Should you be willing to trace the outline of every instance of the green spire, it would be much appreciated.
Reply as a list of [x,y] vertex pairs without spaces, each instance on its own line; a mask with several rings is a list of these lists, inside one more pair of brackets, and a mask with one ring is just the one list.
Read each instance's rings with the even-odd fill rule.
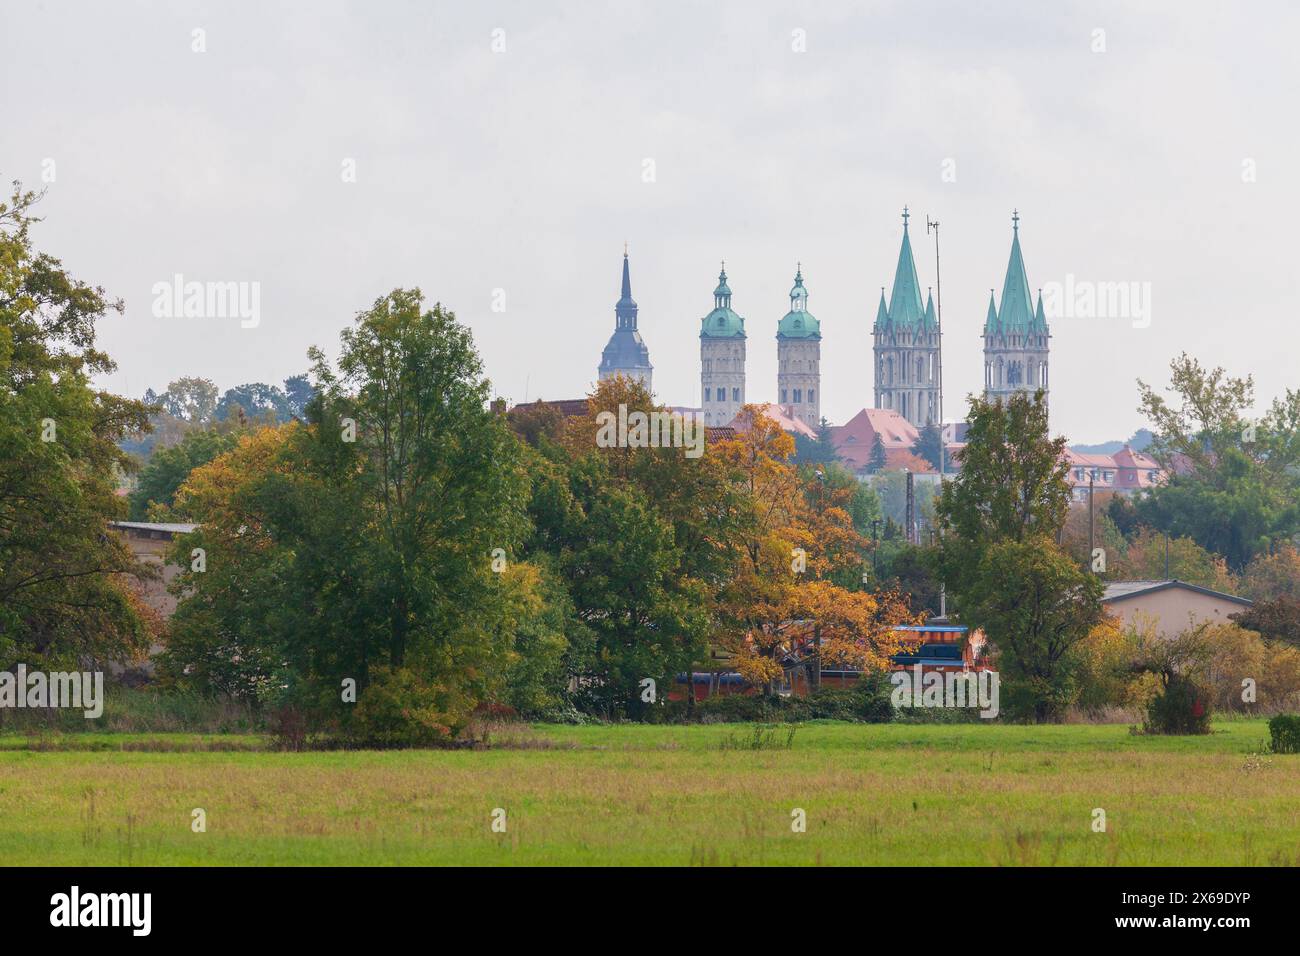
[[778,338],[820,338],[819,322],[807,309],[808,292],[804,286],[800,265],[797,270],[794,285],[790,292],[790,311],[778,322]]
[[1048,330],[1044,309],[1041,288],[1039,292],[1032,331],[1036,334],[1046,334]]
[[882,286],[880,299],[875,323],[877,328],[883,331],[889,321],[884,289]]
[[930,330],[937,329],[937,322],[935,309],[933,299],[932,290],[928,290],[925,310],[924,315],[923,325],[926,330]]
[[899,328],[910,328],[920,324],[924,317],[924,308],[919,289],[919,283],[908,230],[908,221],[910,214],[905,206],[903,213],[904,231],[893,287],[891,292],[888,313],[890,323]]
[[984,331],[984,335],[992,335],[997,333],[999,325],[999,320],[995,304],[995,291],[990,288],[990,296],[988,309]]
[[998,314],[1004,331],[1019,334],[1028,334],[1034,325],[1034,315],[1030,288],[1027,278],[1018,236],[1019,213],[1013,211],[1013,241]]

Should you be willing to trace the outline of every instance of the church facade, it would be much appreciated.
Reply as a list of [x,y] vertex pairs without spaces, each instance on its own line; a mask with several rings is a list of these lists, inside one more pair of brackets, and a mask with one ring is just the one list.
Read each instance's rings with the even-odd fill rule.
[[984,329],[984,395],[986,400],[1005,399],[1018,392],[1033,394],[1041,388],[1045,402],[1049,387],[1049,346],[1050,332],[1046,319],[1040,290],[1036,307],[1033,303],[1019,240],[1019,216],[1017,211],[1013,216],[1013,240],[999,307],[995,307],[994,294],[991,289]]
[[905,207],[903,214],[903,236],[893,285],[887,302],[883,287],[873,330],[873,362],[875,373],[874,407],[896,411],[917,429],[940,424],[940,335],[931,294],[923,302],[911,245],[908,225],[909,213]]

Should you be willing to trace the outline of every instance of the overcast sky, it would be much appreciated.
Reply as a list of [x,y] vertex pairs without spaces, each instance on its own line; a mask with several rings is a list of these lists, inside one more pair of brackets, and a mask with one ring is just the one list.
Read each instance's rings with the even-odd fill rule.
[[[1300,384],[1296,260],[1300,7],[1285,3],[577,3],[65,3],[6,0],[0,10],[0,176],[36,187],[53,171],[35,240],[81,278],[125,299],[126,314],[103,322],[100,341],[121,367],[105,385],[135,395],[184,374],[210,377],[220,386],[279,381],[306,368],[310,344],[336,355],[339,330],[393,286],[418,286],[471,326],[495,390],[513,401],[585,395],[614,322],[624,240],[660,401],[699,405],[699,331],[723,257],[748,335],[748,399],[775,400],[776,322],[785,312],[796,261],[802,261],[811,310],[821,321],[823,414],[838,424],[872,401],[870,329],[882,285],[891,284],[907,205],[923,288],[936,274],[926,216],[941,221],[947,418],[982,384],[981,331],[991,286],[1001,291],[1016,207],[1030,284],[1128,282],[1150,289],[1150,318],[1052,318],[1052,426],[1076,443],[1128,437],[1140,425],[1135,378],[1166,382],[1168,361],[1182,351],[1255,379],[1261,400]],[[238,318],[156,318],[151,287],[180,273],[186,280],[260,283],[260,324],[243,329]]]

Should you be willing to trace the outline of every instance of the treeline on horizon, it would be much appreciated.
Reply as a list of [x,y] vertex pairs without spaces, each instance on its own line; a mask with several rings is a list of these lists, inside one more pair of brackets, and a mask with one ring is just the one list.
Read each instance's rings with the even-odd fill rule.
[[[910,546],[884,516],[882,494],[833,461],[797,460],[794,440],[752,406],[736,436],[691,459],[679,449],[600,448],[594,439],[600,410],[655,408],[645,389],[622,378],[599,384],[584,416],[567,420],[545,405],[497,415],[470,330],[415,289],[391,291],[342,331],[336,359],[312,347],[309,375],[217,398],[210,382],[189,378],[155,405],[93,390],[90,378],[114,367],[94,346],[94,322],[121,304],[69,277],[57,260],[33,251],[28,233],[34,196],[18,192],[0,211],[0,483],[0,666],[138,660],[153,641],[166,645],[156,662],[159,686],[236,699],[262,711],[290,714],[315,732],[376,746],[454,741],[484,709],[539,719],[658,719],[678,674],[726,666],[767,692],[780,681],[796,638],[808,638],[803,662],[880,673],[903,647],[898,628],[934,612],[941,580],[956,620],[990,635],[1009,719],[1059,720],[1073,707],[1182,701],[1186,712],[1230,705],[1207,675],[1224,670],[1215,648],[1233,647],[1279,676],[1274,701],[1300,691],[1297,533],[1300,391],[1275,401],[1264,421],[1249,425],[1252,385],[1183,356],[1172,363],[1174,400],[1139,382],[1142,406],[1157,434],[1150,451],[1171,474],[1167,483],[1135,499],[1110,499],[1092,530],[1118,570],[1145,577],[1169,538],[1173,575],[1243,582],[1264,600],[1230,637],[1189,634],[1175,659],[1148,634],[1119,632],[1101,613],[1102,578],[1089,571],[1088,530],[1070,505],[1060,438],[1050,438],[1042,396],[1020,396],[1003,405],[971,398],[963,466],[924,510],[933,535]],[[139,601],[129,579],[149,574],[103,524],[124,514],[118,482],[141,465],[122,445],[144,436],[163,413],[182,423],[173,444],[154,450],[137,481],[131,513],[200,524],[175,544],[177,613],[163,622]]]

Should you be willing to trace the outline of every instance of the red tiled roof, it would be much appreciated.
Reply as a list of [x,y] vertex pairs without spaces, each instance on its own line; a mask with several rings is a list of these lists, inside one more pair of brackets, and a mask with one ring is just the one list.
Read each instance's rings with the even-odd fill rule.
[[[765,416],[778,425],[785,431],[802,435],[811,439],[817,439],[817,431],[793,416],[792,409],[773,403],[768,403],[758,406]],[[729,423],[729,427],[738,428],[737,422],[740,417],[739,415]]]
[[856,471],[862,470],[869,462],[876,434],[880,436],[886,455],[887,468],[891,451],[910,451],[919,436],[918,430],[894,409],[868,409],[864,408],[847,423],[830,429],[832,442],[843,462]]
[[1089,454],[1079,453],[1067,448],[1062,457],[1068,466],[1067,479],[1074,488],[1084,488],[1088,487],[1089,475],[1093,475],[1093,488],[1103,490],[1133,490],[1152,487],[1164,479],[1159,464],[1148,456],[1126,445],[1114,455]]

